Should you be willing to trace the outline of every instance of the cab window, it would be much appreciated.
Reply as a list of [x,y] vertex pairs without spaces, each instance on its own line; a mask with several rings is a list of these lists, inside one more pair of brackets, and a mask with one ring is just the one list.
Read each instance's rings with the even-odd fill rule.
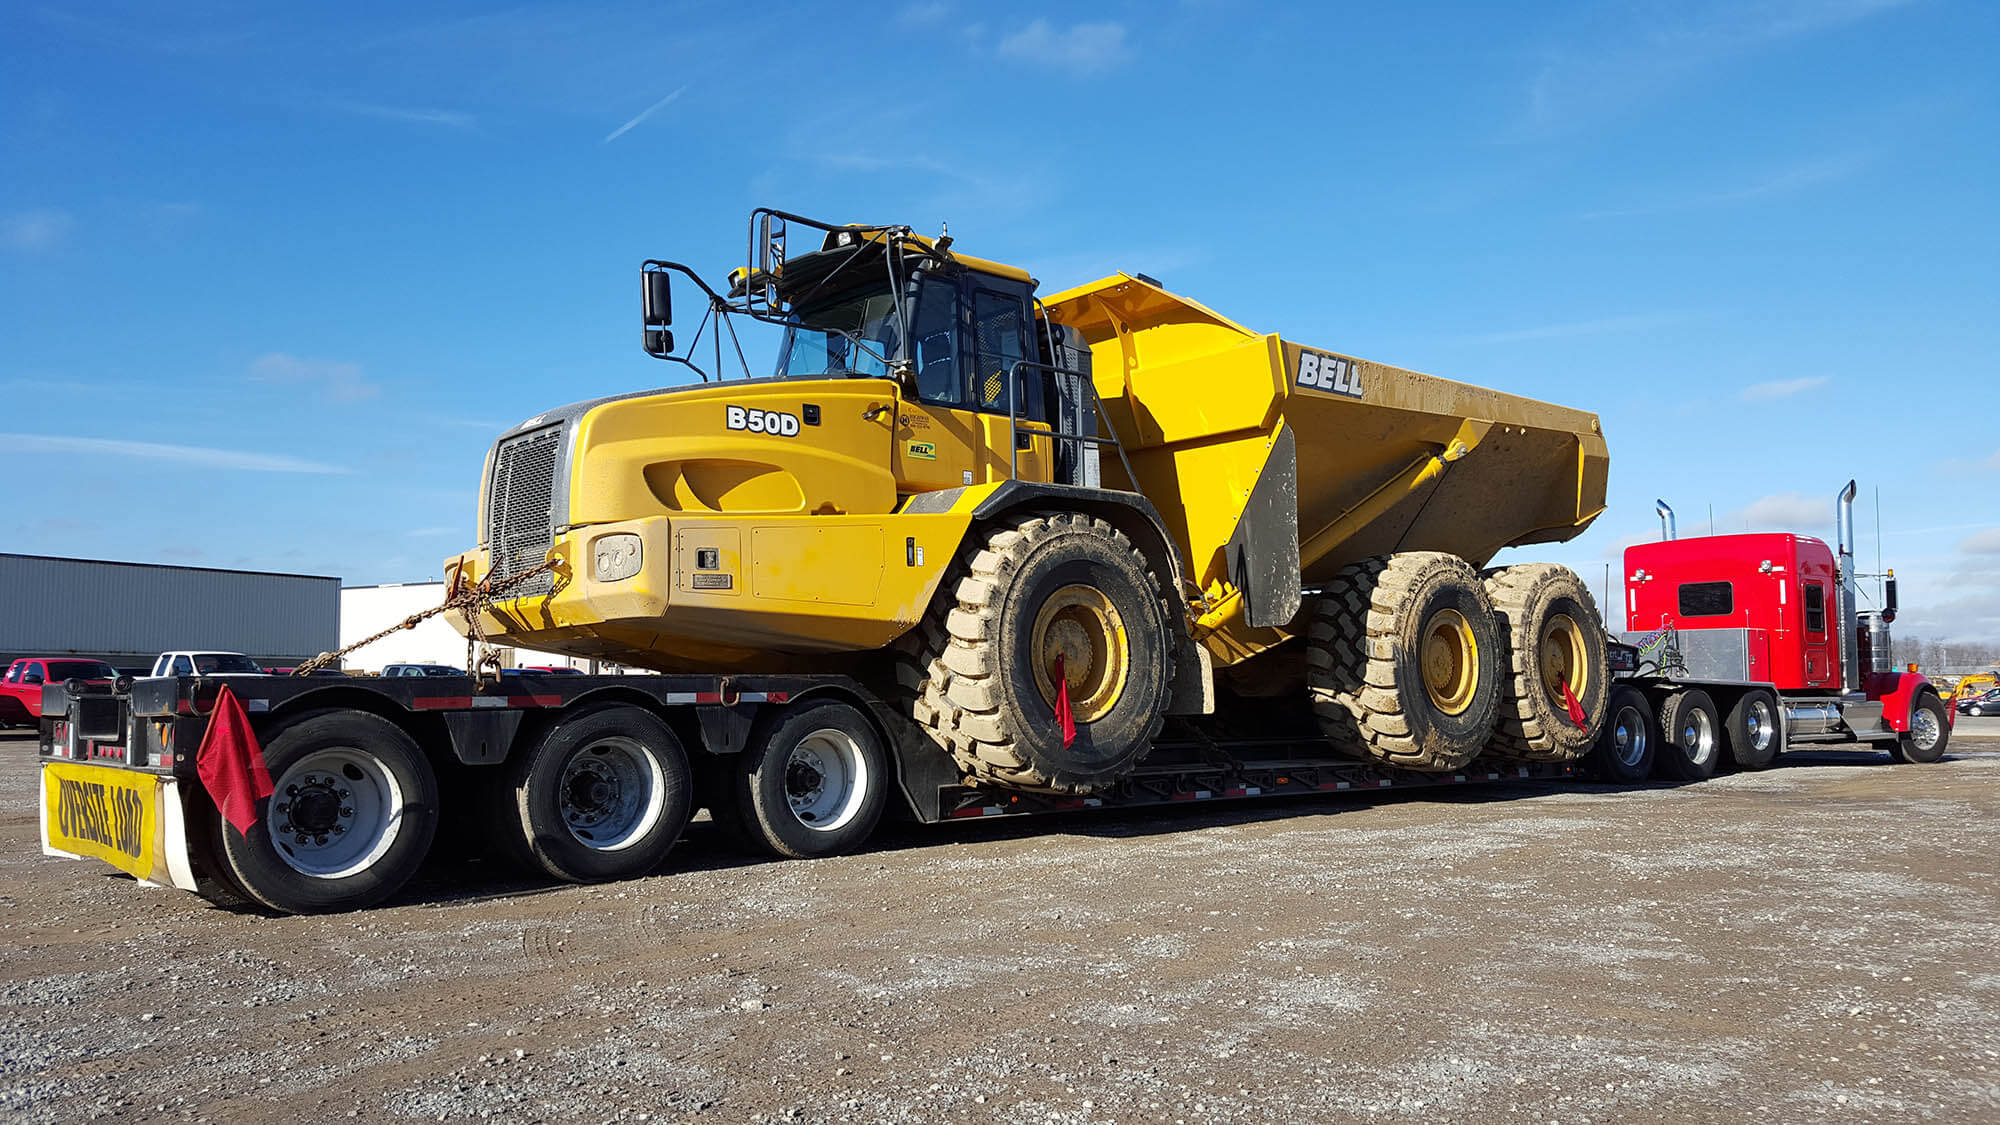
[[[1028,323],[1024,294],[981,288],[974,290],[972,305],[975,394],[980,409],[1004,414],[1009,408],[1008,380],[1013,377],[1014,365],[1027,357]],[[1016,414],[1023,419],[1041,420],[1041,379],[1032,373],[1021,376],[1014,391]]]
[[916,342],[912,357],[915,364],[919,400],[928,405],[961,408],[966,405],[966,383],[957,360],[955,343],[959,311],[958,288],[946,280],[926,279],[921,287],[911,328]]
[[23,668],[23,664],[17,663],[10,666],[6,672],[4,678],[0,682],[11,683],[15,683],[19,681]]
[[1821,633],[1825,632],[1824,588],[1818,584],[1809,583],[1804,585],[1802,594],[1806,623],[1806,631],[1810,633]]
[[193,667],[188,657],[183,655],[173,658],[172,667],[172,674],[178,676],[193,675]]
[[1717,582],[1685,583],[1678,588],[1677,595],[1679,615],[1683,617],[1727,616],[1733,613],[1733,585],[1726,581]]

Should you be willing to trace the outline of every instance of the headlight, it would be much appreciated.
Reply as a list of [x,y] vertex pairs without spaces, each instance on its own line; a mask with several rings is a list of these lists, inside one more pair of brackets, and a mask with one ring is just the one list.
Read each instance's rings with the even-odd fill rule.
[[642,541],[637,534],[622,533],[603,536],[593,542],[593,572],[597,581],[606,582],[628,579],[640,571],[642,558]]

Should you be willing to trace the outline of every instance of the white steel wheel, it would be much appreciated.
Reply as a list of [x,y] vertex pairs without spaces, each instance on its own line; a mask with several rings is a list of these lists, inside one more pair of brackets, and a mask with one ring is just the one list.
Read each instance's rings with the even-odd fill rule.
[[356,747],[338,746],[315,750],[291,765],[275,780],[270,814],[265,821],[274,849],[285,864],[301,874],[322,878],[341,878],[371,868],[394,844],[403,826],[404,795],[394,776],[375,755]]
[[882,815],[894,777],[880,734],[862,710],[838,699],[809,700],[767,713],[738,759],[715,811],[746,843],[780,857],[813,858],[842,854],[863,845]]
[[575,751],[564,764],[560,787],[559,807],[564,825],[579,844],[596,851],[618,851],[632,846],[658,824],[666,808],[664,771],[656,754],[632,737],[613,736],[599,739]]
[[847,732],[829,726],[810,732],[792,746],[785,769],[786,802],[793,816],[804,827],[815,832],[832,832],[843,828],[859,814],[870,784],[870,767],[855,738]]

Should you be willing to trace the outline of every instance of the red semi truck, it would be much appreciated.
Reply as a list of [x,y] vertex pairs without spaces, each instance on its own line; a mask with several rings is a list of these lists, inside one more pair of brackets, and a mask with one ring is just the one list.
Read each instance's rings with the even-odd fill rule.
[[1604,765],[1632,781],[1651,775],[1684,780],[1705,779],[1727,760],[1744,769],[1763,769],[1788,748],[1809,744],[1872,744],[1886,749],[1897,761],[1934,762],[1944,755],[1954,717],[1935,686],[1919,673],[1894,671],[1889,632],[1896,601],[1893,571],[1885,577],[1880,610],[1859,612],[1852,514],[1853,481],[1836,498],[1837,549],[1816,538],[1780,532],[1676,538],[1671,508],[1660,502],[1664,539],[1624,551],[1623,598],[1626,627],[1610,656],[1617,682],[1609,700]]

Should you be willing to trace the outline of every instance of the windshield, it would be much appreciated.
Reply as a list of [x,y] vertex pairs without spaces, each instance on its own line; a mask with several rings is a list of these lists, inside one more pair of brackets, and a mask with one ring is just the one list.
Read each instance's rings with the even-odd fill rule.
[[236,654],[198,654],[194,656],[194,665],[200,675],[239,673],[261,674],[264,670],[248,657]]
[[778,377],[803,377],[828,375],[886,377],[889,373],[888,362],[898,351],[899,330],[894,298],[887,289],[857,292],[792,313],[779,356]]
[[112,667],[101,662],[91,661],[50,661],[48,665],[48,681],[54,683],[74,678],[93,679],[113,679],[117,674]]

